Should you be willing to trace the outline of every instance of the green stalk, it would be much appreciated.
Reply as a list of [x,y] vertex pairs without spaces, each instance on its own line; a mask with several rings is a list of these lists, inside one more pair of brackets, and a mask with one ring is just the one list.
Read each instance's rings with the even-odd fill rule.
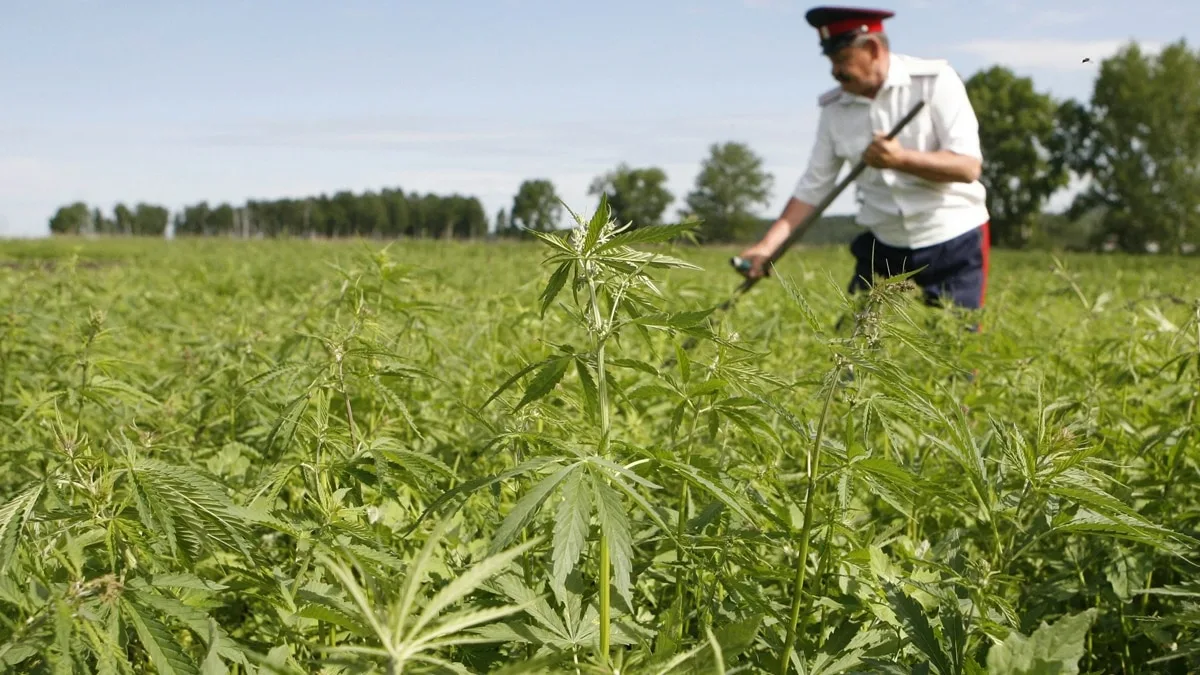
[[609,548],[606,534],[602,533],[599,541],[600,553],[599,559],[600,575],[599,585],[600,589],[600,643],[599,647],[603,664],[606,668],[609,664],[610,650],[610,619],[611,603],[610,592],[611,580]]
[[807,459],[807,480],[802,531],[794,584],[790,619],[783,649],[780,658],[780,675],[787,675],[802,604],[809,540],[812,527],[812,516],[815,488],[815,482],[818,472],[821,443],[833,398],[837,390],[837,386],[843,366],[840,362],[835,368],[819,421],[814,443]]
[[[677,626],[677,640],[682,644],[686,621],[683,607],[685,592],[685,581],[687,574],[687,569],[684,565],[685,552],[680,545],[678,553],[679,572],[676,579],[676,595],[679,605],[679,622]],[[685,478],[681,483],[679,496],[677,535],[681,543],[686,533],[686,525],[690,491],[688,482]],[[695,410],[686,441],[683,460],[683,464],[690,464],[690,457],[699,416],[699,410]]]
[[[600,422],[600,438],[598,452],[602,457],[607,454],[610,430],[610,413],[607,392],[605,364],[605,329],[597,297],[595,281],[592,270],[588,270],[588,285],[594,328],[595,349],[597,366],[597,393]],[[599,620],[600,624],[599,649],[603,665],[607,667],[610,663],[611,577],[611,564],[607,537],[602,529],[599,544],[600,552],[599,559],[600,613]]]

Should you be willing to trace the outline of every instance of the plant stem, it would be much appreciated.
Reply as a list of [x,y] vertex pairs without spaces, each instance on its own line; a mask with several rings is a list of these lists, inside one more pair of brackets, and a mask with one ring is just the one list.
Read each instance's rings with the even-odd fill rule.
[[[593,272],[589,269],[588,288],[593,321],[592,336],[594,341],[597,369],[597,393],[600,423],[600,437],[597,453],[604,457],[608,450],[610,427],[610,416],[605,367],[605,338],[606,328],[599,305],[596,290],[596,283]],[[607,536],[602,529],[599,544],[599,581],[600,591],[599,604],[600,640],[599,647],[602,664],[608,668],[610,661],[611,577],[609,545]]]
[[[684,610],[685,582],[689,572],[684,565],[685,552],[682,547],[682,542],[685,535],[689,500],[689,483],[685,478],[680,485],[677,527],[677,535],[681,544],[677,550],[677,562],[679,566],[679,571],[676,576],[676,594],[679,611],[676,639],[682,644],[686,621],[684,617]],[[692,420],[684,448],[683,464],[690,464],[690,459],[692,447],[700,413],[696,410]]]
[[355,439],[355,427],[353,413],[349,394],[347,390],[344,372],[343,359],[340,346],[336,358],[339,384],[345,405],[351,452],[356,450],[357,443]]
[[797,560],[790,619],[783,649],[779,662],[779,675],[788,675],[791,654],[796,638],[796,633],[802,601],[809,542],[812,526],[812,515],[815,490],[815,482],[818,471],[821,444],[832,401],[837,389],[843,365],[839,363],[835,368],[824,403],[813,445],[807,459],[807,479],[804,509],[804,519],[801,532],[800,549]]
[[607,536],[602,533],[599,541],[600,551],[600,584],[600,650],[603,664],[607,667],[609,663],[610,627],[610,567],[609,550]]

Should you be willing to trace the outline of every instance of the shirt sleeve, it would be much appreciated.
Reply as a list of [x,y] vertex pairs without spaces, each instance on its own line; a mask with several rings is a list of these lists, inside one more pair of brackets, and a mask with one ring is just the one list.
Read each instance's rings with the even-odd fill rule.
[[814,206],[818,203],[833,189],[844,161],[836,156],[833,141],[828,109],[823,107],[819,118],[815,140],[805,172],[799,180],[791,197]]
[[940,149],[982,160],[978,119],[967,94],[964,83],[953,68],[946,66],[937,77],[934,83],[931,98],[931,116]]

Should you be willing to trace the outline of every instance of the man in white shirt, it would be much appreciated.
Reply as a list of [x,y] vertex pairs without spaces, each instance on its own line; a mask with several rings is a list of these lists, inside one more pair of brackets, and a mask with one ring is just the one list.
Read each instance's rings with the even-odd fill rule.
[[[866,288],[874,279],[925,267],[911,279],[923,289],[927,302],[979,309],[984,303],[988,272],[989,238],[985,188],[979,181],[982,160],[977,120],[961,78],[945,61],[922,59],[891,52],[882,22],[895,14],[882,10],[818,7],[807,12],[807,21],[819,31],[823,53],[831,60],[833,76],[841,85],[821,95],[817,136],[807,166],[783,212],[760,241],[740,254],[751,266],[742,273],[752,278],[764,275],[763,264],[835,186],[840,169],[863,158],[867,167],[856,181],[860,209],[855,222],[867,229],[849,247],[856,258],[855,274],[849,289],[852,293]],[[927,104],[892,141],[886,139],[887,133],[920,100]]]

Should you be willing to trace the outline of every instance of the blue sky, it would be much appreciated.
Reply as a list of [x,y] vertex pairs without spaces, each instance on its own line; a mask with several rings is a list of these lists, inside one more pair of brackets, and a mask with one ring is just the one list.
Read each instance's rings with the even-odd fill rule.
[[[616,0],[600,3],[569,0],[326,0],[182,1],[4,0],[0,17],[0,88],[0,236],[41,236],[56,207],[79,199],[109,211],[116,203],[154,202],[175,210],[200,200],[233,202],[389,187],[478,196],[490,215],[508,206],[523,178],[550,178],[571,208],[585,212],[595,205],[586,192],[591,179],[623,161],[665,168],[679,208],[711,143],[734,140],[749,143],[776,178],[768,214],[780,210],[804,166],[813,138],[817,97],[834,84],[803,13],[811,4],[779,0]],[[897,0],[877,5],[898,13],[887,25],[897,52],[948,58],[964,77],[994,63],[1005,63],[1058,97],[1088,98],[1099,60],[1132,39],[1152,48],[1184,37],[1195,47],[1200,4],[1191,0],[978,0]],[[830,212],[849,212],[853,205],[848,191]]]

